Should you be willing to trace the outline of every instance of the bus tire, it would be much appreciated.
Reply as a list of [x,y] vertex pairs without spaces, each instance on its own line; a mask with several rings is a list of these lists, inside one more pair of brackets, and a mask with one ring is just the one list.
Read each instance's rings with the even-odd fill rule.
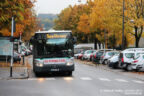
[[70,72],[67,72],[68,76],[72,76],[72,71],[68,71]]
[[35,73],[35,77],[36,75],[37,77],[41,74],[38,72],[33,72]]

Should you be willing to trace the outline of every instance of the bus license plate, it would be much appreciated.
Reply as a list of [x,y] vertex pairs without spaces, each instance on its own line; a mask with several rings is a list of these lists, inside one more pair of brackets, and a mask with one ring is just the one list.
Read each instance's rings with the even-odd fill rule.
[[51,69],[51,71],[59,71],[59,69]]

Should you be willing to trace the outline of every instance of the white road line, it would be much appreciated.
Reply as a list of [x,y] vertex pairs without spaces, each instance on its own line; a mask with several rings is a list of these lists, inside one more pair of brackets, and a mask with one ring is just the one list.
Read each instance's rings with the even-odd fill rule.
[[129,82],[127,80],[121,79],[115,79],[116,81],[121,82]]
[[133,82],[143,84],[144,82],[144,81],[134,80],[132,80]]
[[110,79],[106,78],[99,78],[99,80],[104,81],[112,81]]
[[54,78],[45,78],[45,80],[57,80]]
[[82,77],[79,79],[84,80],[92,80],[92,78],[88,77]]
[[28,78],[28,80],[37,80],[37,78]]

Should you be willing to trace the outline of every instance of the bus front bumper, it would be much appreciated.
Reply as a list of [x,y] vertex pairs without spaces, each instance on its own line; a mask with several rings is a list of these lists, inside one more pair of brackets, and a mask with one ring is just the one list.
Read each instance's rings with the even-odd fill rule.
[[63,65],[59,64],[55,65],[51,64],[53,65],[48,64],[50,65],[44,65],[43,67],[39,67],[35,66],[34,71],[37,72],[67,72],[74,71],[74,65],[66,66],[68,65]]

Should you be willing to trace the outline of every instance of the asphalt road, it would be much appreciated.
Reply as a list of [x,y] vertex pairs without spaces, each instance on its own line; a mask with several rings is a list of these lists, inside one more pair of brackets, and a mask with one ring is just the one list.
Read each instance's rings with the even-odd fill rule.
[[[78,61],[75,62],[76,66],[76,70],[73,72],[73,76],[69,77],[64,75],[49,75],[38,77],[37,78],[31,70],[30,73],[30,78],[21,80],[0,80],[0,96],[144,96],[144,81],[139,80],[135,78],[132,78],[128,76],[121,74],[105,70],[99,66],[97,67],[86,65]],[[29,61],[32,61],[30,57]]]

